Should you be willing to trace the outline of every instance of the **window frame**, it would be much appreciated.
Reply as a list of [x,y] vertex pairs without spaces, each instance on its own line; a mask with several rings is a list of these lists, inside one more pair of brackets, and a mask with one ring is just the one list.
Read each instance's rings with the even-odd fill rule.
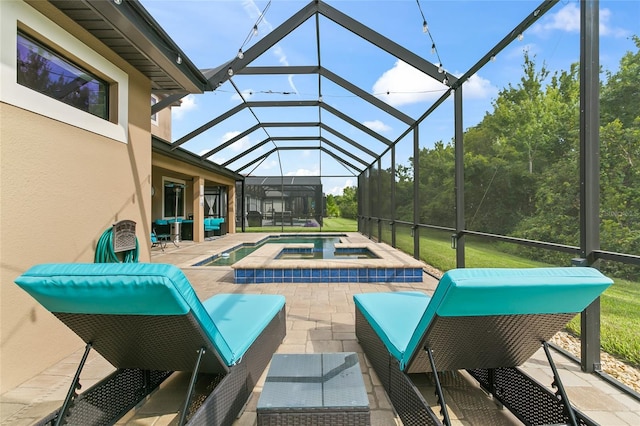
[[[127,73],[108,60],[103,56],[29,5],[21,1],[0,1],[0,25],[3,29],[3,35],[0,41],[0,60],[4,65],[0,72],[0,101],[35,113],[106,137],[124,143],[128,143],[128,126],[129,78]],[[17,82],[17,35],[19,30],[59,53],[68,60],[86,69],[109,83],[110,89],[109,121],[50,97]]]
[[[185,180],[175,178],[171,177],[163,176],[162,181],[162,215],[163,219],[170,219],[179,218],[186,219],[186,189],[187,185]],[[181,195],[182,202],[178,207],[178,212],[182,207],[182,215],[166,216],[166,196],[165,189],[167,184],[180,185],[182,186]],[[170,207],[173,209],[175,208],[172,204]]]
[[[86,82],[81,85],[97,86],[98,92],[89,89],[91,99],[97,92],[97,99],[102,102],[92,104],[88,102],[87,110],[64,99],[66,95],[61,98],[56,97],[53,93],[48,92],[49,87],[41,88],[27,81],[20,82],[22,76],[23,81],[28,75],[21,71],[21,66],[16,66],[16,76],[19,84],[41,93],[66,104],[106,120],[110,121],[110,98],[109,94],[111,85],[109,82],[82,66],[77,64],[47,45],[18,28],[17,35],[17,44],[24,39],[22,46],[27,50],[27,57],[34,53],[52,66],[57,66],[62,72],[61,77],[64,76],[64,87],[69,85],[69,78],[76,77],[72,80],[76,80],[84,74],[87,78],[83,78]],[[47,83],[51,83],[56,77],[47,78]],[[103,105],[97,112],[95,106],[100,104]],[[31,67],[31,63],[26,63],[25,68]],[[20,51],[16,54],[20,55]]]

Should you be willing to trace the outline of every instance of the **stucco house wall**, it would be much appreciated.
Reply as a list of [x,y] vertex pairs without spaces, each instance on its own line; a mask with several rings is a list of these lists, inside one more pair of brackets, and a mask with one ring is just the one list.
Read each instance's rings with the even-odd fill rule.
[[[140,242],[140,261],[149,261],[149,245],[145,236],[149,235],[151,211],[150,189],[151,185],[150,81],[86,31],[46,2],[1,1],[2,31],[2,80],[0,106],[0,337],[0,393],[13,388],[83,346],[83,342],[29,296],[14,284],[14,279],[32,265],[47,262],[93,262],[96,244],[101,234],[116,221],[129,218],[137,223],[137,235]],[[46,37],[51,36],[73,55],[89,61],[98,56],[114,69],[113,73],[118,79],[118,120],[105,131],[97,130],[81,118],[78,123],[68,124],[78,111],[65,112],[67,105],[60,104],[61,114],[33,111],[11,99],[10,93],[15,83],[15,38],[18,21]]]

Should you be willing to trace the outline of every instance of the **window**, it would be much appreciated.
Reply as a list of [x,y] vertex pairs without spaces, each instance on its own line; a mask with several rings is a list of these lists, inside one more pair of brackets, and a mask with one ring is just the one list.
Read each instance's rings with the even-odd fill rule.
[[[150,103],[152,108],[158,101],[159,101],[159,98],[157,96],[153,95],[151,95]],[[153,113],[151,116],[151,122],[156,125],[158,125],[158,113]]]
[[17,37],[17,83],[30,88],[57,100],[106,120],[109,120],[109,107],[108,102],[109,84],[77,65],[65,59],[51,49],[19,31]]

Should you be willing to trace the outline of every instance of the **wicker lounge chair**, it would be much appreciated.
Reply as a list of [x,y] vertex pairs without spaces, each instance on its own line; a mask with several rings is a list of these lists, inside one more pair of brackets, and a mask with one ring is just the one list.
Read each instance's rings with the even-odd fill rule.
[[[419,292],[372,293],[355,295],[356,317],[356,335],[367,357],[376,371],[404,425],[450,424],[443,392],[437,374],[433,374],[442,420],[435,415],[411,380],[411,373],[439,372],[466,369],[485,389],[526,424],[592,424],[583,414],[571,407],[549,352],[546,342],[606,289],[613,282],[593,268],[562,268],[508,269],[458,269],[447,272],[440,281],[432,297]],[[542,347],[545,351],[554,374],[555,394],[528,377],[518,368]]]
[[[193,372],[178,423],[230,425],[238,415],[272,356],[285,337],[285,297],[274,295],[220,294],[201,303],[189,282],[180,269],[172,265],[133,263],[111,264],[49,264],[34,266],[15,281],[87,343],[84,355],[63,406],[42,421],[45,425],[63,420],[70,424],[113,424],[153,390],[174,371]],[[118,369],[113,374],[78,396],[79,378],[86,357],[92,347]],[[199,385],[211,390],[206,397],[191,398],[197,377]]]

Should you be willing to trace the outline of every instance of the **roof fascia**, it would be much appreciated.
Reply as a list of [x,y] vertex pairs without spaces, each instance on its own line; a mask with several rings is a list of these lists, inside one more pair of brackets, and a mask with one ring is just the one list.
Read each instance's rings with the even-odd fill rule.
[[[202,93],[210,88],[208,81],[200,71],[191,61],[155,20],[137,0],[130,0],[119,3],[109,1],[96,1],[82,0],[83,4],[92,9],[101,16],[139,51],[169,75],[189,93]],[[179,54],[181,61],[179,65],[176,60]]]

